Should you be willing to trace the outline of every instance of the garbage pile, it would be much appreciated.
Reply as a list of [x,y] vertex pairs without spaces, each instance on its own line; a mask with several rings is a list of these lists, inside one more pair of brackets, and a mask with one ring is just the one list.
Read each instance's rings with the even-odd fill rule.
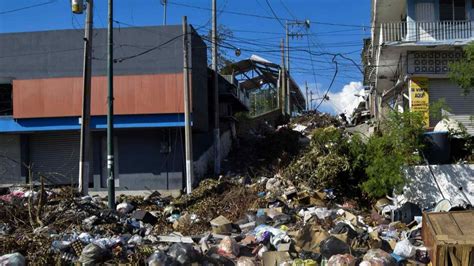
[[174,199],[155,192],[145,197],[137,196],[118,196],[115,210],[107,209],[105,198],[77,195],[70,189],[34,191],[30,188],[13,190],[0,197],[0,255],[0,265],[48,264],[65,264],[78,263],[91,264],[178,265],[277,265],[393,265],[400,262],[415,263],[429,263],[428,257],[420,237],[421,221],[421,211],[416,205],[409,203],[401,205],[387,199],[380,201],[370,211],[352,201],[339,202],[335,192],[330,189],[315,191],[277,175],[271,178],[262,177],[255,180],[222,177],[218,180],[206,180],[190,195]]
[[332,126],[339,127],[343,125],[343,121],[336,117],[326,113],[322,113],[317,111],[308,111],[303,115],[292,118],[289,125],[292,129],[305,135],[310,135],[313,130],[317,128],[323,128]]

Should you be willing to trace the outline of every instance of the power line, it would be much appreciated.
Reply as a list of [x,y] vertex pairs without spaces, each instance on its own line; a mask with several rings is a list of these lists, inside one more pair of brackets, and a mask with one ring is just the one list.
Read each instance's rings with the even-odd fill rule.
[[284,3],[283,0],[280,0],[280,2],[281,4],[288,13],[293,19],[297,20],[296,16],[294,15]]
[[265,0],[267,5],[272,13],[274,17],[285,30],[286,28],[284,24],[279,18],[276,14],[268,0]]
[[[374,28],[373,26],[369,26],[352,24],[346,24],[336,23],[326,22],[312,21],[311,24],[325,25],[330,26],[336,26],[345,27],[360,28],[365,29],[370,28]],[[247,13],[232,11],[223,11],[224,13],[249,17],[267,19],[273,20],[276,18],[272,16],[268,16],[257,14],[251,13]],[[184,3],[174,2],[168,2],[168,3],[173,5],[191,8],[195,9],[206,10],[208,11],[212,9],[209,8],[192,5]],[[292,19],[278,17],[279,20],[284,20],[293,21]]]
[[52,0],[50,1],[41,3],[33,5],[23,7],[9,10],[1,11],[0,14],[1,15],[16,12],[24,10],[29,9],[46,5],[50,4],[57,1],[58,0]]
[[[311,53],[310,54],[311,66],[312,70],[312,74],[317,91],[316,91],[319,98],[319,91],[317,87],[317,77],[315,71],[314,63],[313,60],[312,53]],[[310,52],[311,52],[311,48],[310,42],[308,36],[307,38],[308,48]]]
[[317,111],[317,110],[326,98],[333,85],[335,80],[338,73],[338,62],[335,60],[337,55],[334,55],[332,61],[335,65],[335,72],[333,77],[329,86],[317,107],[316,106],[315,111]]

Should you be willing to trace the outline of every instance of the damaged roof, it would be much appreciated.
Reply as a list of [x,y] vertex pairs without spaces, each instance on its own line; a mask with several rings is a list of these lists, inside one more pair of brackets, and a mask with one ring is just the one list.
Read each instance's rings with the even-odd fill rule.
[[[232,76],[242,75],[246,76],[246,79],[240,81],[241,88],[249,90],[254,89],[259,89],[262,84],[268,83],[272,84],[276,87],[278,87],[278,83],[280,78],[281,66],[254,54],[253,55],[249,58],[233,63],[226,66],[221,70],[221,74],[226,75],[234,75]],[[292,93],[292,98],[296,99],[296,105],[304,109],[305,105],[305,100],[304,96],[295,80],[290,75],[290,89]],[[258,75],[250,77],[245,74],[252,71],[255,71]]]

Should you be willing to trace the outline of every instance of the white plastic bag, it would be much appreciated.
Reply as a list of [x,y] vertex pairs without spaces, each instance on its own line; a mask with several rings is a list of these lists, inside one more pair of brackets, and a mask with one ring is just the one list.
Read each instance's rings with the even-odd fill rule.
[[414,256],[416,252],[416,250],[414,246],[412,245],[408,239],[405,239],[397,243],[393,252],[395,254],[404,258],[410,258]]

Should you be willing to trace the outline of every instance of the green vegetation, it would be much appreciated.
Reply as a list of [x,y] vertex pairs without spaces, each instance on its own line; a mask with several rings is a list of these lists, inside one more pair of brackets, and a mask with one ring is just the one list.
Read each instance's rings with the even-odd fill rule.
[[381,124],[379,130],[364,143],[359,135],[348,135],[344,130],[333,127],[319,128],[314,131],[309,147],[298,159],[294,160],[284,172],[284,176],[306,184],[314,189],[334,188],[345,196],[349,193],[354,194],[362,192],[371,197],[380,197],[391,193],[393,189],[401,189],[406,181],[403,174],[403,167],[420,163],[421,159],[418,152],[422,147],[422,135],[424,131],[423,119],[421,113],[399,113],[393,112],[386,121]]
[[471,92],[474,88],[474,43],[472,43],[464,48],[464,53],[465,57],[460,61],[454,62],[449,65],[450,68],[449,77],[462,88],[465,95]]
[[443,110],[449,112],[453,111],[452,110],[447,104],[445,98],[441,98],[431,103],[429,108],[430,116],[432,119],[439,120],[446,118],[443,114],[442,112]]
[[362,183],[362,188],[369,196],[378,197],[388,194],[394,189],[401,189],[406,181],[403,175],[403,166],[411,165],[419,163],[421,159],[418,152],[422,147],[422,135],[424,131],[423,116],[419,113],[413,113],[411,112],[399,113],[394,112],[390,114],[388,119],[382,123],[379,133],[371,137],[367,143],[366,156],[368,165],[366,169],[367,180]]

